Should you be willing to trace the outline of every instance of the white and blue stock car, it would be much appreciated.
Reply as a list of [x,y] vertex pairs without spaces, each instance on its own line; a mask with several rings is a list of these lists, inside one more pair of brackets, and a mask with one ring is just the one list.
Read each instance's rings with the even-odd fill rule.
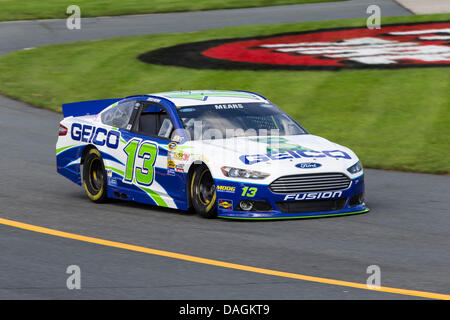
[[347,148],[310,134],[289,116],[262,96],[249,92],[207,90],[170,92],[113,99],[63,104],[64,119],[60,122],[59,135],[56,147],[57,171],[74,182],[83,186],[89,198],[95,202],[101,202],[109,198],[128,200],[183,210],[194,210],[204,217],[216,217],[242,219],[280,219],[331,216],[361,213],[369,211],[364,202],[364,179],[362,166],[356,155]]

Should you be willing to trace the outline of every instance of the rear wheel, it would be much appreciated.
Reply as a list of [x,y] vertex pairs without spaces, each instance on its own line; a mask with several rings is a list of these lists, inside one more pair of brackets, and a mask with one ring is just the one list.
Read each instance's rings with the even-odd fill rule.
[[211,174],[209,170],[205,165],[202,165],[195,169],[195,170],[191,180],[191,184],[190,188],[192,204],[196,212],[205,218],[213,218],[217,216],[216,191],[214,181]]
[[107,197],[107,184],[105,170],[103,161],[100,152],[95,148],[89,150],[84,160],[83,171],[83,185],[87,195],[92,201],[97,202],[104,202]]

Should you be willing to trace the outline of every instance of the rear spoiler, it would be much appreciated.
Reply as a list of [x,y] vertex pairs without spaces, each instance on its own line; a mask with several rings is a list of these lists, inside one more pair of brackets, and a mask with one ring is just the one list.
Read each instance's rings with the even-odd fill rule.
[[96,100],[79,102],[63,104],[62,109],[64,118],[71,116],[77,117],[78,116],[91,115],[95,115],[99,113],[104,109],[110,105],[123,99],[106,99],[104,100]]

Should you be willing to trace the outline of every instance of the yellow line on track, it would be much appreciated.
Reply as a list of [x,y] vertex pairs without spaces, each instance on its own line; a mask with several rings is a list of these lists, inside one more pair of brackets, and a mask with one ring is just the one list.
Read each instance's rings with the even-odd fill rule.
[[187,261],[226,268],[268,275],[326,284],[349,287],[366,290],[405,295],[414,296],[425,298],[450,300],[450,295],[420,291],[401,289],[383,286],[377,289],[368,288],[366,284],[336,280],[327,278],[316,277],[261,268],[237,264],[221,261],[203,258],[177,253],[128,244],[75,234],[33,225],[11,220],[0,218],[0,224],[40,233],[101,245],[154,255]]

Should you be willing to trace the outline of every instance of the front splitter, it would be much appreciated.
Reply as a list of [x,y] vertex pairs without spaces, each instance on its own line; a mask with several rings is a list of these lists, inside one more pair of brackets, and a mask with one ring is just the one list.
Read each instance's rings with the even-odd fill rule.
[[230,216],[218,215],[217,217],[219,218],[237,220],[282,220],[305,219],[320,218],[338,216],[353,215],[366,213],[370,211],[368,207],[366,209],[357,211],[346,212],[334,213],[326,213],[320,214],[316,213],[309,215],[310,214],[305,215],[301,215],[301,216],[293,214],[280,216],[275,216],[271,217],[271,216],[266,217],[254,216],[255,217],[247,216]]

